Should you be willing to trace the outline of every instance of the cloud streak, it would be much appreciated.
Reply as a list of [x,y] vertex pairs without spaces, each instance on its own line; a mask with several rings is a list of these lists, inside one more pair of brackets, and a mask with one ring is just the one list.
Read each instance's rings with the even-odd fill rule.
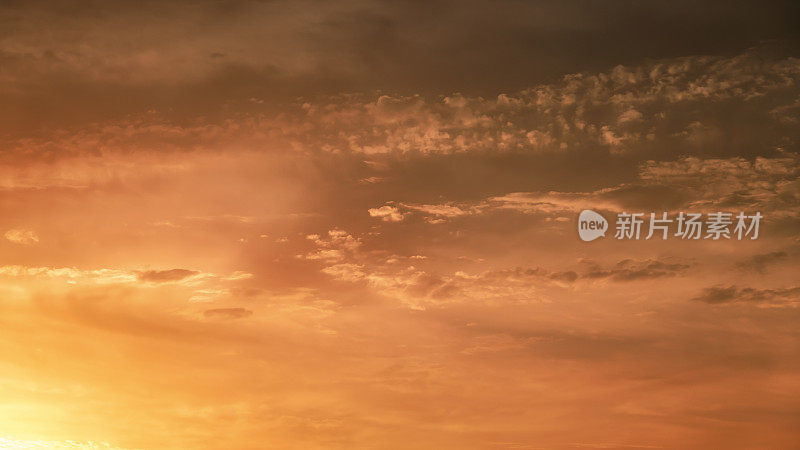
[[[85,5],[58,14],[45,2],[5,7],[9,32],[0,32],[0,119],[9,125],[0,138],[0,331],[0,430],[7,446],[87,446],[100,441],[127,448],[213,449],[402,447],[406,448],[605,447],[796,448],[798,415],[797,248],[800,236],[799,62],[785,42],[746,47],[753,38],[795,36],[786,23],[796,9],[779,2],[688,6],[679,2],[624,5],[498,2],[352,3],[233,2]],[[594,209],[609,218],[620,212],[762,212],[764,219],[758,240],[579,240],[575,220],[581,209]],[[729,22],[752,24],[743,37],[730,31]]]

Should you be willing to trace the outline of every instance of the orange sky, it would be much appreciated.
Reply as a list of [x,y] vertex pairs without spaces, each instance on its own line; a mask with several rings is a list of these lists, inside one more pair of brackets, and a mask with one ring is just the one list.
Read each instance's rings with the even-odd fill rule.
[[[733,11],[784,40],[754,47],[697,34],[697,46],[647,47],[637,43],[587,59],[570,35],[608,47],[624,37],[597,31],[598,12],[547,3],[488,13],[479,1],[426,10],[425,21],[453,14],[439,34],[413,10],[387,2],[369,12],[357,1],[331,5],[230,2],[229,9],[210,5],[89,7],[64,11],[37,2],[6,7],[8,30],[0,35],[0,118],[0,397],[0,448],[228,449],[441,448],[567,449],[572,448],[800,448],[800,286],[797,275],[800,264],[800,64],[777,3],[755,16],[748,7]],[[762,212],[759,240],[655,240],[577,239],[577,214],[593,208],[612,220],[618,212]],[[511,60],[540,57],[541,65],[518,62],[521,73],[504,78],[476,62],[496,44]],[[530,34],[497,32],[495,44],[475,47],[461,25],[483,23],[489,31],[507,26]],[[672,28],[645,29],[621,11],[610,12],[628,31],[654,43]],[[713,13],[699,13],[691,20],[724,28]],[[477,53],[454,53],[448,63],[437,59],[462,44]],[[560,58],[543,41],[565,50]]]

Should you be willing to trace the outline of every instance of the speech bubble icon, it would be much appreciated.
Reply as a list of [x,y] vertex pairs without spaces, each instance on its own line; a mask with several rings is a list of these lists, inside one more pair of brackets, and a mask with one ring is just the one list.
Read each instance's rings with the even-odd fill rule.
[[603,216],[596,212],[591,210],[582,210],[578,219],[578,232],[581,239],[587,242],[592,241],[600,237],[604,237],[608,227],[608,222]]

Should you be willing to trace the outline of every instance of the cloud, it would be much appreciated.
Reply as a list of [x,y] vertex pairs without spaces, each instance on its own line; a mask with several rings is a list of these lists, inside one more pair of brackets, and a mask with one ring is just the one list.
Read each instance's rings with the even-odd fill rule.
[[61,279],[70,282],[82,282],[104,284],[129,283],[137,281],[137,277],[135,272],[108,268],[84,270],[73,267],[58,267],[7,265],[5,266],[0,266],[0,275],[4,276],[25,278],[27,277]]
[[393,261],[389,261],[390,266],[376,267],[372,265],[345,263],[326,267],[322,271],[340,281],[356,283],[366,287],[374,294],[394,299],[411,309],[422,310],[431,307],[439,308],[448,305],[475,302],[493,304],[504,301],[513,304],[537,303],[546,301],[539,289],[550,286],[566,286],[575,282],[580,276],[574,271],[551,271],[540,268],[520,268],[489,270],[473,274],[461,271],[450,273],[431,272],[412,266],[392,266]]
[[452,218],[468,214],[468,212],[463,210],[457,206],[447,204],[433,205],[422,204],[424,205],[404,204],[403,206],[411,210],[429,214],[435,216],[439,216],[447,218]]
[[[115,7],[91,3],[67,12],[49,10],[41,0],[10,7],[8,26],[17,32],[3,38],[1,49],[4,100],[13,101],[10,118],[32,127],[36,119],[64,122],[140,112],[156,107],[183,113],[193,110],[206,114],[229,106],[232,98],[248,105],[272,104],[314,92],[332,93],[379,89],[397,93],[420,89],[427,93],[472,92],[475,96],[517,91],[569,73],[596,72],[618,64],[652,58],[658,61],[678,55],[730,54],[760,41],[797,37],[792,5],[772,0],[768,4],[747,0],[720,13],[719,8],[698,8],[661,0],[642,5],[565,4],[557,1],[506,3],[503,8],[493,8],[483,1],[465,1],[454,16],[450,2],[437,0],[418,8],[382,1],[319,3],[212,1],[194,2],[191,11],[180,5],[154,3],[139,9],[126,0]],[[617,83],[657,77],[669,89],[669,75],[679,81],[683,71],[712,71],[700,64],[664,65],[662,75],[648,67],[640,72],[618,69],[608,77]],[[696,93],[710,96],[724,87],[742,88],[728,80],[710,77],[697,83]],[[582,85],[565,93],[565,103],[579,105]],[[38,98],[47,114],[37,114],[32,100]],[[40,27],[50,31],[46,37],[37,32]],[[139,31],[145,26],[149,31],[145,37]]]
[[[591,444],[735,447],[744,441],[779,448],[796,441],[796,402],[784,394],[796,390],[797,317],[793,243],[799,218],[798,110],[800,63],[784,53],[731,48],[721,56],[704,56],[706,49],[645,60],[584,55],[566,76],[565,63],[509,57],[556,41],[582,48],[621,14],[614,6],[596,22],[599,6],[512,2],[502,8],[438,2],[316,5],[237,1],[163,7],[171,13],[151,21],[154,5],[127,3],[91,15],[76,9],[68,33],[40,7],[41,23],[56,25],[43,35],[21,26],[0,42],[0,96],[16,121],[29,109],[36,131],[15,130],[0,137],[0,192],[6,229],[26,223],[44,238],[37,246],[6,245],[0,270],[4,368],[0,383],[0,423],[19,436],[94,438],[150,448],[164,446],[161,424],[173,431],[167,446],[219,448],[259,447],[266,431],[277,447],[354,447],[402,442],[406,447],[489,447],[531,442],[553,449],[584,441]],[[575,235],[575,213],[583,208],[614,211],[762,211],[769,226],[758,241],[580,242]],[[424,90],[456,73],[458,78],[519,77],[516,83]],[[649,5],[696,34],[685,4]],[[740,3],[729,8],[701,7],[710,17],[741,17]],[[543,79],[497,68],[521,65],[553,72]],[[398,89],[370,90],[386,76],[407,83]],[[614,30],[626,46],[590,45],[624,53],[630,33]],[[709,303],[759,307],[743,321],[740,307],[708,307]],[[762,277],[730,270],[736,264],[767,272]],[[123,41],[146,22],[145,40]],[[341,90],[327,77],[361,81]],[[740,35],[699,28],[720,40]],[[657,57],[652,42],[639,44],[639,51]],[[672,38],[659,46],[697,45]],[[299,35],[263,26],[274,21]],[[760,3],[747,11],[760,14],[772,6]],[[492,58],[469,58],[477,47]],[[629,22],[657,26],[636,15]],[[482,19],[504,18],[503,28]],[[115,8],[129,9],[124,24]],[[27,11],[16,8],[11,23]]]
[[[765,156],[776,149],[797,150],[800,137],[796,128],[782,125],[799,95],[800,62],[793,58],[776,58],[754,49],[729,57],[696,56],[661,60],[635,66],[618,66],[606,72],[570,74],[551,84],[534,84],[518,91],[487,97],[456,94],[427,96],[360,93],[320,97],[282,106],[279,114],[266,109],[247,112],[237,119],[178,121],[156,112],[127,118],[86,124],[78,130],[58,127],[34,137],[10,137],[1,142],[4,148],[21,150],[10,155],[58,155],[58,160],[77,154],[101,155],[205,149],[210,152],[223,146],[298,154],[319,150],[336,155],[354,154],[368,161],[379,162],[384,159],[459,154],[526,154],[543,156],[565,154],[633,155],[661,159],[677,147],[686,155],[736,155]],[[114,178],[102,170],[87,171],[92,166],[79,160],[71,165],[55,164],[62,173],[48,173],[47,164],[20,172],[0,173],[0,186],[54,184],[85,186],[89,175],[99,178]],[[107,170],[135,175],[123,161],[113,164],[107,158],[94,162],[108,165]],[[377,181],[386,177],[366,172],[357,180]],[[716,117],[714,125],[696,120],[706,112]],[[724,110],[737,111],[742,120],[725,120]],[[165,162],[162,170],[181,170],[180,164]]]
[[752,161],[739,157],[724,159],[701,159],[694,157],[685,157],[672,161],[645,161],[639,164],[636,180],[590,191],[568,192],[564,191],[514,192],[490,197],[481,201],[455,205],[451,203],[419,205],[400,203],[400,213],[404,215],[419,213],[430,214],[449,219],[507,211],[564,219],[586,209],[617,212],[625,211],[658,212],[700,212],[733,211],[762,212],[771,220],[800,217],[800,160],[796,155],[788,154],[775,158],[759,157]]
[[383,265],[371,264],[363,260],[359,263],[339,262],[323,268],[322,272],[340,281],[359,284],[374,294],[394,299],[411,309],[441,308],[447,305],[508,302],[508,304],[546,303],[555,290],[566,289],[595,290],[598,280],[606,280],[616,283],[629,283],[689,276],[692,265],[675,258],[634,260],[624,259],[608,267],[591,261],[559,268],[531,267],[518,267],[486,270],[471,273],[460,270],[448,273],[437,269],[435,265],[430,269],[400,264],[401,260],[393,256]]
[[227,286],[234,285],[239,282],[253,278],[252,274],[238,270],[227,276],[185,269],[149,270],[133,270],[105,268],[95,269],[82,269],[74,267],[60,267],[7,265],[0,267],[0,276],[13,278],[22,283],[32,280],[48,280],[65,282],[69,286],[79,285],[86,286],[111,286],[115,285],[132,287],[138,285],[149,288],[157,288],[161,285],[171,286],[175,285],[191,290],[201,286],[202,289],[192,291],[200,298],[209,299],[227,293]]
[[389,205],[385,205],[377,208],[371,208],[368,210],[370,217],[375,217],[379,218],[384,221],[389,222],[399,222],[404,219],[404,215],[400,213],[398,208],[394,206]]
[[343,263],[323,268],[322,272],[332,276],[339,280],[350,282],[362,281],[366,275],[363,269],[363,265],[348,263]]
[[223,278],[222,279],[226,281],[233,281],[250,279],[254,277],[254,274],[248,272],[240,271],[234,271],[234,272],[230,274],[230,275]]
[[322,249],[315,252],[304,255],[298,255],[301,257],[310,260],[322,260],[333,261],[340,260],[344,259],[344,255],[342,251],[335,249]]
[[744,260],[737,263],[736,265],[741,269],[747,271],[753,271],[764,274],[768,266],[779,263],[787,259],[788,253],[784,251],[775,251],[771,252],[758,254],[749,257]]
[[0,449],[54,450],[126,450],[106,443],[65,441],[27,440],[15,439],[8,437],[0,437]]
[[138,279],[142,281],[160,283],[181,281],[199,274],[201,272],[185,269],[169,269],[167,270],[153,270],[143,271],[138,273]]
[[34,244],[39,242],[39,238],[37,234],[32,230],[15,229],[11,229],[6,232],[4,236],[7,240],[19,244],[27,245]]
[[740,288],[733,286],[724,287],[720,286],[717,286],[704,289],[702,293],[692,300],[712,304],[749,303],[775,307],[797,307],[800,302],[800,287],[796,287],[775,289],[760,289],[748,287]]
[[599,192],[556,192],[552,191],[539,193],[531,192],[516,192],[489,198],[486,203],[494,209],[511,210],[528,214],[540,213],[545,214],[551,214],[574,213],[584,209],[610,209],[618,207],[617,203],[608,202],[600,199]]
[[587,272],[582,275],[582,278],[591,279],[602,279],[607,278],[619,282],[624,282],[645,280],[682,275],[691,265],[682,263],[669,263],[664,261],[654,260],[636,261],[629,259],[620,261],[612,267],[606,269],[595,266]]
[[[435,100],[417,96],[353,96],[335,103],[305,105],[306,118],[331,151],[371,156],[390,155],[435,155],[465,153],[525,153],[542,154],[603,151],[615,155],[656,153],[669,154],[669,147],[681,146],[688,151],[701,151],[712,147],[727,155],[750,141],[754,133],[771,136],[762,124],[777,121],[770,110],[750,103],[757,98],[777,108],[789,104],[784,91],[797,91],[800,64],[793,58],[765,61],[757,49],[730,58],[690,57],[659,61],[639,66],[618,66],[608,72],[593,74],[585,73],[566,75],[557,83],[532,86],[516,93],[489,98],[448,95]],[[720,108],[722,102],[728,102],[727,106],[764,119],[710,124],[701,123],[686,112]],[[787,129],[784,139],[761,143],[761,147],[789,145],[796,149],[797,133]],[[728,132],[748,138],[738,142]]]
[[355,255],[362,244],[361,240],[340,229],[328,230],[327,235],[311,234],[307,235],[306,239],[313,242],[317,248],[316,250],[305,254],[296,255],[296,258],[310,260],[321,260],[327,263],[338,261],[342,261],[351,256]]
[[203,313],[205,317],[213,318],[236,319],[244,318],[252,315],[253,311],[244,308],[238,307],[236,308],[218,308],[205,310]]

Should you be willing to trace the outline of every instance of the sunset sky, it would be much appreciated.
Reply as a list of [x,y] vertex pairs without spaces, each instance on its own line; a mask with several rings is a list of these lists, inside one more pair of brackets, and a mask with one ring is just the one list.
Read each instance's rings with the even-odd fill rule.
[[[5,1],[0,8],[0,449],[536,449],[629,448],[798,449],[800,439],[800,5],[792,1],[270,1],[33,1]],[[622,212],[660,213],[762,213],[759,239],[614,239],[614,219]],[[601,212],[612,228],[604,238],[585,243],[578,238],[577,217],[584,208]]]

